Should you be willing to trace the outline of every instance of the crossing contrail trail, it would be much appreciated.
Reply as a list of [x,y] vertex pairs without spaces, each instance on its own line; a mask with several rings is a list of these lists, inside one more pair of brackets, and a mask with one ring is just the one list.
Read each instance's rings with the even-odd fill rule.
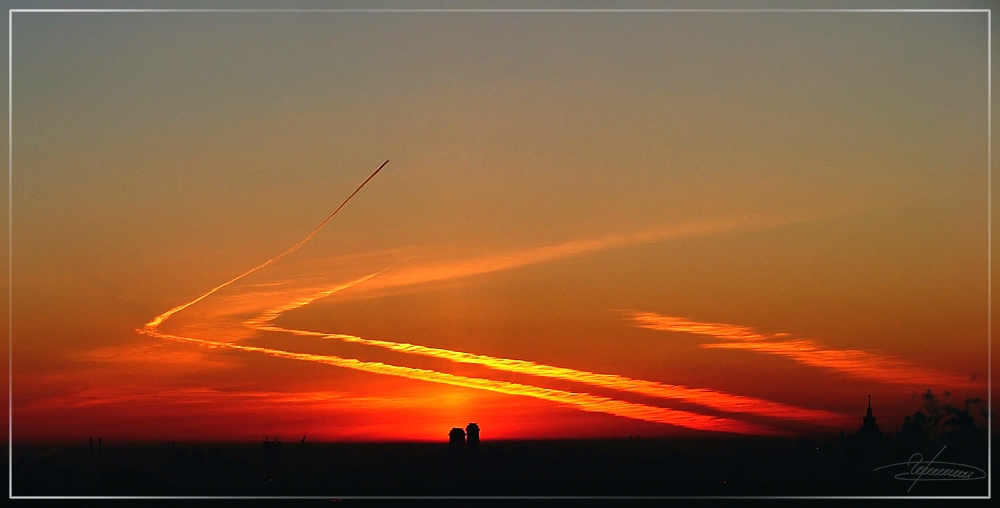
[[[766,425],[757,424],[736,419],[625,401],[584,392],[572,392],[525,384],[452,374],[435,370],[415,368],[334,356],[292,352],[285,350],[201,339],[163,333],[152,326],[139,330],[143,334],[165,340],[257,353],[280,358],[321,363],[366,372],[489,391],[511,395],[524,396],[554,402],[588,412],[599,413],[702,431],[763,435],[780,435],[782,431]],[[287,330],[272,326],[270,320],[276,318],[281,312],[301,307],[315,300],[352,287],[385,272],[388,268],[327,289],[321,293],[302,298],[266,312],[263,316],[243,323],[261,331],[274,331],[308,335],[312,333],[298,330]]]
[[[191,301],[177,306],[157,316],[137,331],[161,339],[198,344],[214,348],[225,348],[258,353],[281,358],[315,362],[367,372],[388,375],[529,397],[555,402],[582,410],[706,431],[758,434],[781,434],[777,429],[739,420],[619,400],[587,393],[577,393],[512,382],[462,376],[428,369],[421,369],[326,355],[318,355],[165,334],[157,329],[168,318],[243,278],[298,250],[306,243],[352,199],[390,161],[386,160],[326,218],[304,238],[285,251],[204,293]],[[539,364],[526,361],[498,358],[408,344],[369,340],[351,336],[282,329],[271,324],[279,315],[370,279],[384,272],[389,268],[268,310],[243,324],[262,331],[273,331],[304,335],[317,335],[428,356],[443,358],[462,363],[480,364],[495,369],[571,380],[593,385],[662,397],[683,399],[703,403],[704,394],[716,394],[709,390],[689,390],[682,387]],[[722,393],[723,400],[716,404],[737,412],[746,412],[746,406],[769,402]],[[604,247],[607,241],[594,244],[570,244],[570,252],[542,253],[553,256]],[[788,410],[783,404],[771,403],[763,413]],[[609,244],[628,243],[627,239],[616,239]]]
[[[805,408],[757,398],[742,396],[714,390],[674,385],[610,374],[603,374],[515,359],[510,359],[391,341],[367,339],[352,335],[283,328],[273,324],[282,314],[305,306],[347,288],[366,281],[387,271],[388,269],[302,297],[264,311],[259,315],[244,322],[248,326],[258,330],[338,340],[378,347],[405,353],[444,359],[459,363],[483,365],[491,369],[565,380],[656,397],[682,400],[725,411],[756,414],[762,416],[786,419],[801,419],[833,425],[843,423],[844,415],[828,411]],[[749,327],[738,327],[730,325],[715,325],[716,327],[727,326],[742,333],[741,337],[763,337],[754,334]],[[713,333],[719,333],[716,328],[712,328]],[[701,323],[704,327],[713,324]]]
[[489,391],[511,395],[525,396],[558,403],[588,412],[608,414],[638,420],[670,425],[694,430],[763,435],[782,435],[783,431],[767,426],[734,419],[625,401],[583,392],[572,392],[504,381],[458,375],[427,369],[408,367],[335,356],[293,352],[279,349],[235,344],[167,334],[151,329],[143,333],[166,340],[197,344],[213,348],[220,348],[259,353],[274,357],[319,363],[366,372]]
[[300,248],[309,240],[330,220],[371,180],[377,175],[390,160],[386,160],[349,196],[325,219],[311,232],[307,236],[287,250],[257,266],[215,287],[191,301],[175,307],[159,315],[143,326],[144,330],[154,330],[172,315],[204,299],[218,291],[247,276],[296,251]]
[[495,370],[566,380],[606,388],[661,398],[681,400],[724,411],[755,414],[762,416],[783,419],[805,420],[830,425],[838,425],[845,421],[844,415],[828,411],[805,408],[757,398],[737,395],[704,388],[692,388],[611,374],[605,374],[549,365],[523,360],[502,358],[412,344],[380,340],[367,339],[351,335],[282,328],[272,324],[276,319],[286,312],[300,308],[343,289],[368,280],[386,271],[382,271],[305,297],[299,298],[268,310],[244,322],[247,326],[263,331],[290,333],[294,335],[317,337],[373,346],[406,353],[449,360],[453,362],[482,365]]

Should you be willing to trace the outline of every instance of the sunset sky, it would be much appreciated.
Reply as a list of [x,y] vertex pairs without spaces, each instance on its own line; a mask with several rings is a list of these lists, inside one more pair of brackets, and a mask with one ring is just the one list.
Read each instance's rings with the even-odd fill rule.
[[[299,440],[445,440],[450,428],[478,421],[485,439],[855,432],[870,396],[882,430],[894,432],[927,388],[957,401],[987,396],[988,46],[986,13],[570,13],[566,12],[60,13],[13,13],[12,314],[13,441],[144,440]],[[170,315],[164,315],[284,252],[305,238],[386,159],[391,162],[301,248]]]

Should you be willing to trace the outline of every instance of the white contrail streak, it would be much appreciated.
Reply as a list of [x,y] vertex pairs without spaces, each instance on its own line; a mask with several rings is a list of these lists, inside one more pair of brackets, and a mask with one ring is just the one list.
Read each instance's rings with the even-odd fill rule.
[[300,248],[309,240],[353,198],[390,160],[386,160],[383,164],[365,180],[351,195],[347,197],[341,205],[304,238],[287,250],[257,266],[215,287],[191,301],[175,307],[157,316],[152,320],[144,325],[145,330],[154,330],[164,321],[172,315],[200,301],[250,274],[255,272],[292,253]]

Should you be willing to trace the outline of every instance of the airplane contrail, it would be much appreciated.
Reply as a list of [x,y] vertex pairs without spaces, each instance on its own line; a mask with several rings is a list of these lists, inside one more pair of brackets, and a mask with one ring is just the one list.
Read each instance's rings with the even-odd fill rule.
[[542,364],[524,360],[510,359],[391,341],[367,339],[351,335],[282,328],[272,323],[285,312],[297,309],[346,288],[366,281],[388,269],[305,297],[299,298],[265,311],[259,315],[244,322],[249,327],[263,331],[290,333],[294,335],[309,336],[362,344],[412,354],[449,360],[453,362],[482,365],[495,370],[566,380],[606,388],[661,398],[681,400],[724,411],[755,414],[771,418],[805,420],[830,425],[838,425],[845,421],[844,415],[829,411],[805,408],[773,401],[707,389],[668,384],[611,374],[604,374]]
[[307,236],[287,250],[257,266],[215,287],[191,301],[175,307],[159,315],[143,326],[144,330],[153,330],[172,315],[200,301],[246,276],[259,270],[299,249],[309,240],[353,198],[390,160],[386,160],[349,196],[325,219],[311,232]]
[[[260,353],[275,357],[316,362],[373,373],[383,374],[541,399],[576,407],[584,411],[596,412],[693,429],[738,433],[767,434],[781,433],[775,429],[743,421],[623,401],[586,393],[577,393],[491,379],[466,377],[432,370],[413,368],[332,356],[308,354],[165,334],[157,329],[166,319],[245,277],[296,251],[306,243],[354,197],[390,160],[386,160],[326,218],[304,238],[285,251],[255,267],[217,286],[188,302],[177,306],[157,316],[137,331],[157,338],[198,344],[215,348],[227,348]],[[502,359],[407,344],[397,344],[332,334],[329,338],[352,339],[358,342],[431,356],[445,357],[454,361],[483,364],[493,368],[566,379],[654,395],[679,395],[677,387],[610,375],[603,375],[537,364],[516,360]],[[305,331],[279,329],[269,324],[280,314],[374,277],[378,272],[272,309],[244,324],[263,331],[282,331],[294,333],[310,333]],[[755,400],[731,395],[726,401],[731,410]],[[592,245],[574,246],[585,250]],[[644,386],[629,386],[633,382]]]
[[572,392],[504,381],[464,376],[426,369],[407,367],[335,356],[293,352],[279,349],[251,346],[172,335],[149,329],[143,333],[167,340],[197,344],[213,348],[223,348],[260,353],[274,357],[320,363],[367,372],[490,391],[511,395],[525,396],[555,402],[589,412],[607,414],[639,420],[670,425],[694,430],[763,435],[782,435],[782,431],[771,427],[733,419],[624,401],[583,392]]
[[[142,334],[166,340],[196,344],[213,348],[224,348],[259,353],[274,357],[319,363],[366,372],[489,391],[511,395],[519,395],[558,403],[588,412],[598,413],[704,431],[765,435],[777,435],[783,432],[778,429],[741,420],[631,402],[587,393],[545,388],[533,385],[458,375],[427,369],[415,368],[334,356],[294,352],[278,349],[207,340],[164,333],[150,327],[140,330]],[[279,314],[278,309],[289,310],[303,306],[317,299],[354,286],[385,272],[388,268],[328,289],[318,294],[296,300],[265,313],[257,318],[244,323],[258,330],[288,332],[295,334],[310,334],[305,331],[280,329],[268,323]]]

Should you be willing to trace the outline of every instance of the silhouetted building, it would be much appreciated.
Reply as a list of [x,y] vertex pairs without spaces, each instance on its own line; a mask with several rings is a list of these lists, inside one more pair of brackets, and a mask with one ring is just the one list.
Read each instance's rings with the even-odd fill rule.
[[882,432],[876,424],[876,419],[873,415],[871,404],[871,397],[869,394],[868,399],[868,406],[866,415],[863,419],[863,424],[856,434],[859,437],[882,437]]
[[480,441],[480,429],[477,423],[472,423],[468,424],[466,428],[467,444],[470,449],[478,449]]
[[464,448],[465,444],[465,431],[461,428],[456,427],[450,430],[449,437],[449,443],[451,448],[455,449],[459,449]]

